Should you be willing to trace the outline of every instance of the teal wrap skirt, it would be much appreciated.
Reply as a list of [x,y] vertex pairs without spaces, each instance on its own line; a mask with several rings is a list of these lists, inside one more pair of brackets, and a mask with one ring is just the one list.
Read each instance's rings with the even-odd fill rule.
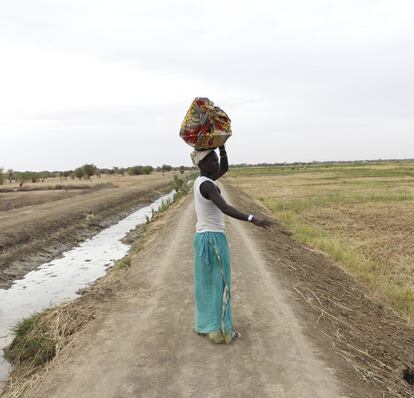
[[202,233],[196,233],[194,237],[194,282],[195,304],[195,331],[198,333],[204,333],[221,332],[226,341],[230,338],[233,327],[231,299],[231,269],[230,254],[227,239],[225,233],[219,232],[206,232]]

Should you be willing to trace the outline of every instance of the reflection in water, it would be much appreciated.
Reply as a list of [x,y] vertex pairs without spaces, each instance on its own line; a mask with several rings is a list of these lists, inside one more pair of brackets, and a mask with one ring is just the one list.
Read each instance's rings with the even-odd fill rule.
[[63,257],[44,264],[28,274],[22,279],[16,280],[8,290],[0,289],[0,382],[6,379],[11,366],[4,359],[2,349],[11,342],[13,337],[10,333],[10,328],[23,318],[33,313],[53,305],[60,303],[66,299],[75,298],[78,290],[87,286],[98,278],[104,275],[108,266],[127,254],[129,246],[119,242],[127,233],[137,225],[145,223],[147,219],[152,217],[152,212],[158,210],[164,200],[172,200],[175,190],[169,194],[162,197],[153,203],[133,213],[116,224],[100,232],[92,238],[87,240],[77,247],[64,253]]

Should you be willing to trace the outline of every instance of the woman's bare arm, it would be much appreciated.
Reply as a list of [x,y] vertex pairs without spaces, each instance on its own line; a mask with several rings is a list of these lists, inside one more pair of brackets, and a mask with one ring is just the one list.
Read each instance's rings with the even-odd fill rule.
[[216,180],[225,174],[228,170],[228,159],[225,147],[224,145],[223,145],[219,147],[220,155],[220,167],[217,173],[214,175],[212,177],[213,180]]
[[[244,213],[233,207],[228,204],[224,199],[218,190],[215,184],[209,181],[204,181],[200,186],[200,191],[203,196],[207,199],[211,200],[223,213],[231,217],[239,220],[248,221],[249,214]],[[264,219],[259,218],[254,216],[251,222],[256,225],[261,227],[268,228],[273,225],[272,221]]]

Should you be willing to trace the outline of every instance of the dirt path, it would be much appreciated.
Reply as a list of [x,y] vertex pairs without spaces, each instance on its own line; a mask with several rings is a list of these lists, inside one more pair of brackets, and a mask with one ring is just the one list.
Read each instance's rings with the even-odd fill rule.
[[135,264],[129,269],[128,282],[120,297],[107,305],[106,311],[86,328],[74,348],[63,352],[40,385],[28,396],[33,397],[170,397],[295,397],[378,397],[355,379],[339,380],[337,371],[341,364],[335,363],[335,369],[325,360],[329,355],[317,348],[305,334],[291,302],[291,295],[279,282],[263,250],[263,244],[256,236],[256,231],[252,225],[228,219],[227,227],[232,256],[233,278],[233,309],[235,326],[242,334],[241,340],[230,346],[214,345],[193,332],[193,271],[192,242],[195,220],[192,197],[189,196],[169,224],[159,235],[158,243],[141,252],[135,259]]

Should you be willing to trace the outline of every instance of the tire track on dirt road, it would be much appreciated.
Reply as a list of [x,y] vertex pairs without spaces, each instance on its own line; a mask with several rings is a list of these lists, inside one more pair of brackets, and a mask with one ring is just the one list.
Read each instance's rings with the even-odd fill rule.
[[233,267],[232,291],[234,324],[243,337],[233,345],[215,345],[194,333],[193,266],[193,252],[192,243],[196,221],[192,196],[189,196],[158,235],[158,240],[137,256],[127,274],[127,286],[118,299],[108,305],[103,315],[96,319],[79,338],[76,348],[64,353],[45,376],[42,384],[29,397],[114,397],[118,398],[137,397],[215,397],[295,397],[324,398],[349,397],[344,386],[336,378],[333,370],[319,358],[319,354],[302,332],[289,301],[289,294],[281,287],[268,267],[259,242],[255,240],[253,225],[230,219],[226,219]]

